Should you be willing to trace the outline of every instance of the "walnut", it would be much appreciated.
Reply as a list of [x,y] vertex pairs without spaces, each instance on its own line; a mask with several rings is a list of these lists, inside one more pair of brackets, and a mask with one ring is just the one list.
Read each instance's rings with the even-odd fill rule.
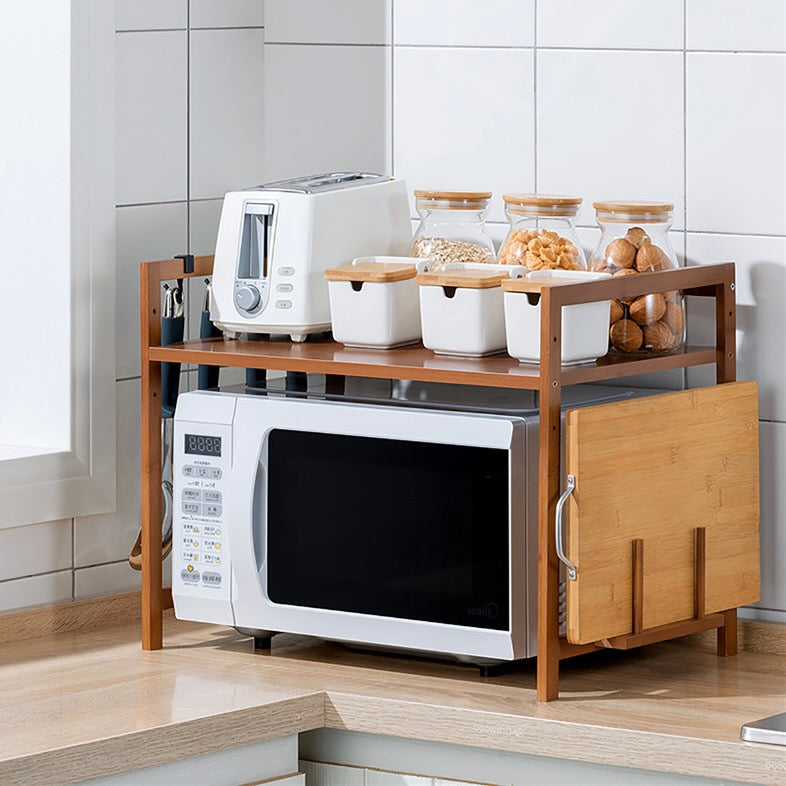
[[636,254],[635,265],[636,269],[640,272],[652,272],[667,268],[671,266],[670,262],[660,247],[650,243],[643,243]]
[[612,325],[616,322],[623,318],[624,314],[624,307],[620,301],[616,300],[612,300],[610,306],[610,325]]
[[613,277],[620,277],[632,275],[636,275],[637,271],[631,268],[627,268],[625,269],[620,269],[613,273]]
[[636,255],[636,250],[632,243],[624,238],[617,238],[607,245],[605,253],[606,262],[618,268],[631,268],[634,263]]
[[641,347],[643,340],[643,333],[640,327],[633,320],[621,319],[612,325],[610,331],[610,336],[611,342],[614,348],[622,352],[633,352],[637,350]]
[[682,335],[685,323],[685,317],[683,307],[676,303],[668,302],[666,306],[665,316],[662,318],[676,338]]
[[666,302],[662,295],[658,294],[651,294],[636,298],[630,305],[630,317],[638,324],[642,326],[654,323],[660,320],[666,312]]
[[675,343],[675,336],[664,321],[660,321],[656,323],[648,326],[644,329],[644,346],[654,352],[661,352],[670,349]]
[[650,239],[645,230],[640,227],[630,227],[627,232],[625,239],[637,249],[638,249],[642,246],[643,242],[650,242]]
[[592,262],[591,267],[592,272],[613,272],[613,270],[610,270],[606,262],[605,258],[597,258]]

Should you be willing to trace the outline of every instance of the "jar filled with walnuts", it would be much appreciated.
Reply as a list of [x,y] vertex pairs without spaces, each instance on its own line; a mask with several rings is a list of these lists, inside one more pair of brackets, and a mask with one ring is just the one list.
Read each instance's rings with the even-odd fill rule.
[[497,260],[499,264],[522,265],[529,271],[562,269],[567,270],[586,270],[586,261],[575,228],[576,219],[582,201],[580,197],[531,194],[507,194],[503,196],[510,225],[510,230],[500,249]]
[[[657,202],[625,202],[606,201],[594,203],[598,223],[602,231],[600,242],[590,261],[591,271],[610,273],[616,277],[646,274],[675,268],[679,266],[668,236],[673,214],[673,204]],[[615,352],[640,354],[667,353],[681,348],[685,341],[685,320],[684,299],[681,292],[674,290],[612,301],[610,320],[610,348]]]
[[413,238],[410,250],[410,257],[430,258],[434,270],[451,263],[492,263],[495,258],[494,245],[485,225],[489,201],[492,196],[491,192],[474,192],[415,190],[416,207],[421,220]]

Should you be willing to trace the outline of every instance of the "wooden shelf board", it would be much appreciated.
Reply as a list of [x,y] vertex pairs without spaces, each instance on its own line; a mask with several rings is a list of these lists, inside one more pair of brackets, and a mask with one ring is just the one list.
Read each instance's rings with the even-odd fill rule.
[[[523,364],[506,355],[478,358],[465,358],[437,355],[419,345],[391,350],[374,350],[346,347],[329,339],[311,340],[297,345],[286,340],[228,340],[218,338],[205,340],[194,340],[162,347],[150,347],[148,351],[149,360],[283,371],[297,371],[363,377],[451,383],[524,389],[539,389],[539,365]],[[653,371],[716,363],[716,353],[713,347],[687,347],[682,352],[656,357],[630,357],[610,355],[597,362],[562,368],[562,384],[566,385],[600,381]]]

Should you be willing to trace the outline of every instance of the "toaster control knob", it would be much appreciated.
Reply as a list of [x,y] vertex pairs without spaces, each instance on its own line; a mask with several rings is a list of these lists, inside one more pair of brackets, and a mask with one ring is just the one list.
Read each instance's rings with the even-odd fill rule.
[[237,289],[235,297],[236,303],[239,308],[245,311],[251,311],[257,306],[260,300],[260,293],[256,286],[252,285],[245,285]]

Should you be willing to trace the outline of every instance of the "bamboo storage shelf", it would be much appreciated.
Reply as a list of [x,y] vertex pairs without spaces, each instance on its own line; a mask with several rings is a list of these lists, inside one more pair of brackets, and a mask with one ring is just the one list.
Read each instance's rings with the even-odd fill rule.
[[[575,645],[558,635],[559,567],[553,521],[560,492],[561,394],[562,386],[616,379],[631,375],[714,363],[717,383],[734,382],[736,371],[734,265],[730,263],[693,267],[587,283],[544,288],[541,295],[541,365],[527,365],[505,356],[471,359],[437,356],[420,346],[381,351],[348,348],[329,340],[310,340],[299,345],[284,341],[228,341],[220,338],[160,346],[160,286],[163,281],[212,275],[213,256],[146,262],[141,265],[142,463],[142,646],[148,651],[162,648],[161,487],[160,399],[162,362],[183,363],[326,374],[329,390],[341,390],[345,376],[421,381],[539,390],[540,427],[538,501],[538,637],[537,688],[538,700],[552,700],[558,697],[559,660],[605,647],[629,648],[717,627],[719,655],[737,653],[736,608],[691,618],[612,641]],[[715,346],[689,347],[672,354],[651,357],[611,355],[591,363],[567,367],[561,366],[561,307],[616,298],[626,298],[669,290],[681,290],[688,295],[715,299],[716,331]]]

